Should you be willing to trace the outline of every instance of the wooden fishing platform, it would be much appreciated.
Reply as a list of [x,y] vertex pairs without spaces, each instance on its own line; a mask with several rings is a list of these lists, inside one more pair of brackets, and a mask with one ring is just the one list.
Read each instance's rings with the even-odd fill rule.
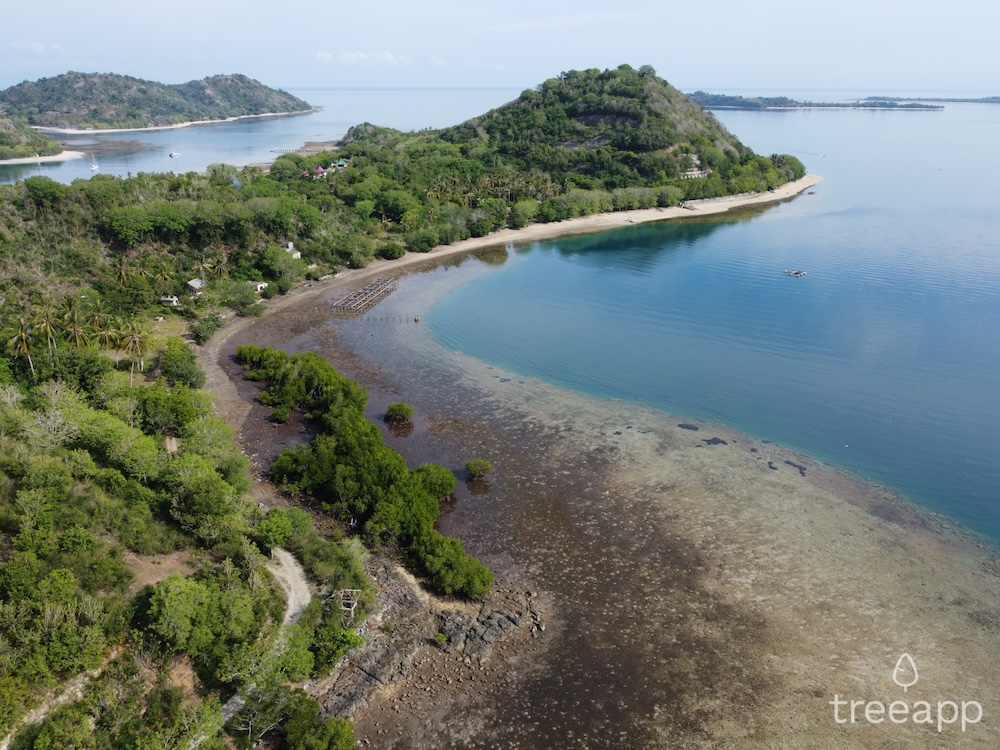
[[351,317],[358,316],[366,312],[388,296],[399,286],[395,278],[378,277],[363,287],[354,291],[331,305],[334,315],[341,317]]

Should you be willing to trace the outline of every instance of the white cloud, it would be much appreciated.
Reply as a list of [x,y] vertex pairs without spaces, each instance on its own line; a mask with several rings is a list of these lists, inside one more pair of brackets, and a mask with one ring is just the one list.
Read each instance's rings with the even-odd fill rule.
[[495,25],[492,30],[498,33],[530,33],[564,29],[593,27],[601,29],[607,29],[613,32],[619,28],[615,25],[632,21],[636,21],[648,15],[646,11],[606,11],[604,12],[576,13],[569,15],[530,18],[526,20],[507,22]]
[[37,55],[43,55],[49,53],[64,53],[65,49],[60,44],[46,44],[36,41],[24,42],[26,41],[12,42],[12,46],[15,50],[32,52]]
[[334,57],[331,53],[322,51],[318,51],[316,54],[316,60],[327,63],[334,61]]
[[354,65],[365,64],[371,66],[388,66],[407,65],[411,64],[409,59],[404,56],[385,51],[378,51],[369,53],[360,51],[347,51],[340,54],[337,58],[342,62],[349,65]]
[[436,67],[447,67],[445,61],[440,58],[437,54],[432,54],[430,60],[431,64]]

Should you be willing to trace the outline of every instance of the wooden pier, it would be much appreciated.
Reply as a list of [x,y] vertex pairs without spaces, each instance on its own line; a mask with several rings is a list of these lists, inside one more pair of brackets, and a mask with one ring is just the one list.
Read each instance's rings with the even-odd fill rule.
[[398,282],[395,278],[378,277],[363,287],[352,292],[345,297],[333,303],[332,308],[334,315],[341,317],[351,317],[358,316],[366,312],[388,296],[397,288]]

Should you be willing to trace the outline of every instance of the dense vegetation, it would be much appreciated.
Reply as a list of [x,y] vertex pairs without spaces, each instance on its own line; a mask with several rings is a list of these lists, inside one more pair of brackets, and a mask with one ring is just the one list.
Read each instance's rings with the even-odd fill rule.
[[465,553],[459,541],[442,535],[433,528],[440,511],[438,500],[452,493],[457,483],[453,474],[445,468],[428,463],[411,472],[400,455],[386,445],[378,428],[365,418],[366,393],[316,354],[308,353],[289,355],[279,350],[248,345],[238,348],[236,357],[246,368],[247,377],[269,384],[259,400],[273,407],[273,418],[285,422],[296,408],[315,426],[319,433],[308,443],[283,451],[270,469],[271,477],[293,491],[304,491],[321,502],[324,511],[339,517],[353,519],[366,542],[374,548],[398,550],[416,574],[425,576],[435,591],[477,598],[486,594],[493,576],[479,561]]
[[849,102],[822,102],[800,101],[783,96],[775,97],[746,97],[735,95],[713,94],[699,91],[687,95],[691,100],[706,108],[753,109],[794,108],[833,108],[878,109],[912,109],[935,110],[944,109],[940,106],[916,103],[900,104],[898,99],[882,97],[869,97],[863,101]]
[[62,147],[23,123],[0,117],[0,160],[36,156],[54,155],[62,152]]
[[[100,670],[80,701],[52,713],[44,722],[20,733],[13,748],[99,748],[182,747],[204,734],[203,747],[222,748],[220,702],[253,682],[245,708],[226,727],[233,736],[252,743],[309,703],[287,683],[323,675],[358,638],[342,628],[339,607],[327,610],[317,598],[296,626],[281,629],[284,604],[261,554],[282,543],[300,558],[321,590],[362,589],[362,608],[372,597],[354,544],[319,537],[308,514],[298,509],[262,513],[244,496],[250,485],[248,466],[228,427],[211,413],[211,396],[194,388],[204,378],[184,342],[175,338],[146,349],[150,367],[136,378],[129,353],[118,365],[79,338],[58,331],[36,356],[0,360],[0,738],[48,689],[85,670]],[[134,563],[185,560],[179,571],[137,587]],[[328,733],[313,711],[312,725],[300,716],[298,732]],[[178,681],[177,670],[187,663],[193,670],[193,685]]]
[[89,74],[72,72],[32,82],[25,81],[0,92],[0,114],[24,119],[29,125],[73,129],[138,128],[267,113],[303,112],[311,109],[309,104],[285,92],[273,89],[243,75],[216,75],[197,81],[170,85],[114,74]]
[[[283,292],[308,274],[319,276],[340,266],[363,267],[374,257],[397,258],[407,249],[418,251],[534,221],[553,221],[601,211],[674,205],[682,200],[767,189],[805,174],[795,156],[755,156],[715,121],[649,70],[624,66],[615,70],[565,73],[480,118],[452,129],[405,134],[372,126],[353,127],[340,150],[311,156],[285,155],[268,172],[215,165],[205,174],[141,174],[126,180],[102,174],[67,186],[43,177],[31,177],[13,186],[0,186],[0,325],[10,329],[22,313],[30,321],[43,292],[82,294],[116,316],[153,315],[163,296],[180,298],[166,312],[203,319],[194,332],[203,337],[216,327],[226,307],[248,315],[259,311],[256,282],[268,282],[263,297]],[[193,278],[206,282],[199,296],[187,284]],[[303,255],[300,261],[284,250],[289,241]]]

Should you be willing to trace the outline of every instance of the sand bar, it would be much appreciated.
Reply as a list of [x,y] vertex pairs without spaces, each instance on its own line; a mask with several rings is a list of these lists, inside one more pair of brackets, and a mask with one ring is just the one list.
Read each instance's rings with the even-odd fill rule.
[[240,116],[220,119],[191,121],[170,125],[135,128],[102,129],[98,128],[88,129],[78,129],[58,128],[43,126],[31,126],[36,130],[40,132],[71,135],[90,134],[99,134],[171,130],[201,125],[208,125],[225,123],[248,119],[256,119],[310,114],[320,110],[314,107],[308,110],[293,112],[265,113],[261,114]]
[[[765,204],[790,199],[816,185],[822,178],[809,174],[798,180],[784,185],[772,192],[728,198],[688,202],[686,207],[645,209],[598,214],[557,222],[533,224],[521,229],[504,229],[479,238],[471,238],[448,245],[441,245],[426,253],[408,252],[397,260],[373,259],[365,268],[344,270],[322,280],[300,284],[287,294],[268,301],[262,317],[270,316],[297,305],[300,301],[322,295],[333,289],[353,286],[358,282],[376,275],[396,272],[418,264],[424,264],[443,258],[509,243],[523,243],[576,234],[595,233],[637,224],[714,215],[745,206]],[[257,322],[260,318],[238,318],[226,324],[199,352],[201,365],[208,375],[208,387],[218,398],[218,409],[237,432],[250,410],[250,405],[240,397],[227,376],[218,365],[218,356],[231,338]]]
[[10,159],[0,160],[0,165],[8,165],[31,164],[53,162],[58,162],[82,158],[87,154],[84,152],[70,150],[65,150],[59,154],[44,156],[40,156],[22,157]]

